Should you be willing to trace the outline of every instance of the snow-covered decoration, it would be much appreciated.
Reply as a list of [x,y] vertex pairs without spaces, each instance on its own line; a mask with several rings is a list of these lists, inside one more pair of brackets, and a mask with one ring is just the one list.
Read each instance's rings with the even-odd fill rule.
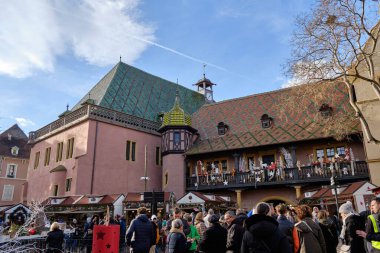
[[39,202],[32,202],[29,208],[31,211],[30,215],[25,222],[17,231],[12,238],[4,238],[0,243],[0,252],[7,253],[16,252],[20,253],[27,252],[44,252],[44,249],[37,248],[37,238],[42,240],[46,237],[38,235],[20,236],[32,228],[34,230],[38,230],[44,228],[47,223],[48,225],[48,220],[45,214],[45,207]]

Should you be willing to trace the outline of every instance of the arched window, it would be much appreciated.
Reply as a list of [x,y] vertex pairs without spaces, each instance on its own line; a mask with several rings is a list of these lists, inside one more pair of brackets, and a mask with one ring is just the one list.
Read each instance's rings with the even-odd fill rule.
[[270,128],[272,124],[273,119],[266,114],[263,114],[261,117],[262,128]]

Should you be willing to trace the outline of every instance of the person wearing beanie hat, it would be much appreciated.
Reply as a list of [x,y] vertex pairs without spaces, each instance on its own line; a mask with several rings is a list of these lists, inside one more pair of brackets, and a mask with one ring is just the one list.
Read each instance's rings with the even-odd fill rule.
[[350,252],[361,253],[365,253],[364,243],[363,238],[356,234],[356,230],[365,230],[365,225],[363,219],[358,215],[354,211],[352,203],[349,201],[346,202],[339,207],[339,213],[341,214],[343,222],[342,230],[340,236],[343,241],[343,247],[350,248]]
[[201,251],[205,253],[222,252],[226,252],[227,236],[227,230],[219,224],[219,215],[215,214],[212,214],[209,218],[208,220],[210,225],[211,226],[205,230],[207,231],[204,232],[202,240],[199,245]]
[[355,213],[354,209],[353,208],[352,203],[349,201],[345,202],[347,203],[342,204],[339,208],[339,213],[340,213],[343,214],[341,213],[346,214]]

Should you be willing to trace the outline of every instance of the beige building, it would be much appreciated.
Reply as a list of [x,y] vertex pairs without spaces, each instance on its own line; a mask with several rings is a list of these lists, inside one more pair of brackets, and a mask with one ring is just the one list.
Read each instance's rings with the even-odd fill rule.
[[30,150],[27,144],[28,138],[16,123],[15,125],[0,134],[0,206],[7,206],[24,202],[26,194],[24,190],[26,182]]
[[[371,182],[376,185],[380,185],[380,114],[380,94],[376,94],[375,90],[370,83],[360,80],[355,85],[355,89],[356,101],[361,111],[369,126],[370,131],[372,135],[379,143],[372,142],[368,142],[368,138],[364,135],[364,145],[366,152],[368,165],[370,173]],[[373,72],[369,73],[368,68],[362,68],[361,73],[367,78],[380,82],[380,62],[379,51],[380,47],[378,43],[371,58],[373,68]],[[380,23],[378,23],[372,30],[378,39],[379,37],[378,31]],[[372,45],[370,39],[365,46],[366,50],[372,50]]]

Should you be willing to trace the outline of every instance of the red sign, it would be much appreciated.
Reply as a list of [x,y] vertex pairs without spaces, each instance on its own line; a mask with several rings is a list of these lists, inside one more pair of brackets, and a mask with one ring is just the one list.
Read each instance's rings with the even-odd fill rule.
[[111,253],[111,252],[115,253],[119,252],[120,227],[119,225],[111,225],[107,226],[103,225],[96,225],[94,226],[93,237],[93,251],[91,252],[98,253]]

